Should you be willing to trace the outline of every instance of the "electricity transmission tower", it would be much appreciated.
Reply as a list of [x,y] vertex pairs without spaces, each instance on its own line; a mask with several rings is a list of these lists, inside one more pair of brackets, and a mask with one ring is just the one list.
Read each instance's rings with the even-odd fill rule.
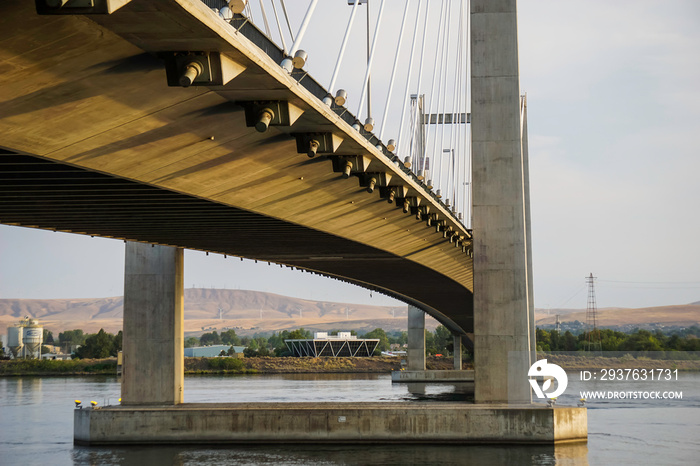
[[586,315],[587,341],[587,350],[591,351],[596,350],[600,351],[602,350],[600,333],[597,328],[597,309],[594,284],[595,277],[591,274],[586,279],[588,287],[588,295]]

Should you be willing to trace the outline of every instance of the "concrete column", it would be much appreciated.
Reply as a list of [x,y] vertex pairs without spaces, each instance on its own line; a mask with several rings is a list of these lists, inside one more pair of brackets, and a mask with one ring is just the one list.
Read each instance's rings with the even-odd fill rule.
[[184,310],[183,249],[129,242],[126,245],[124,308],[122,404],[127,405],[152,404],[178,404],[183,402],[184,368],[184,341],[183,328]]
[[453,346],[454,370],[462,370],[462,353],[461,349],[462,341],[462,335],[453,335]]
[[475,397],[476,403],[531,403],[530,387],[527,382],[530,354],[526,235],[522,155],[517,35],[516,0],[471,0],[471,106],[474,256]]
[[407,352],[408,360],[408,365],[407,370],[412,371],[425,371],[426,367],[425,364],[426,360],[425,355],[425,314],[422,310],[410,305],[408,307],[408,348]]

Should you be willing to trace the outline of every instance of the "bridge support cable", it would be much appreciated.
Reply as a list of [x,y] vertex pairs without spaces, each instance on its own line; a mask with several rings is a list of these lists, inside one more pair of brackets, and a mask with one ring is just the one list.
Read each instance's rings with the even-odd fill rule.
[[[356,16],[358,4],[359,4],[360,0],[355,0],[348,23],[333,73],[328,88],[328,92],[332,93],[334,89],[346,48],[350,35],[353,23]],[[331,98],[327,97],[322,101],[330,106],[332,102]],[[343,95],[342,102],[335,101],[337,105],[342,105],[345,103],[345,99]]]
[[[363,81],[363,86],[360,98],[358,109],[355,116],[359,119],[362,112],[364,104],[364,100],[367,94],[369,85],[369,78],[378,40],[379,33],[384,10],[386,5],[386,0],[382,0],[372,41],[371,49],[367,64],[365,75]],[[368,117],[365,123],[364,128],[366,131],[371,132],[373,128],[373,122],[368,112]]]
[[266,13],[263,2],[263,0],[259,0],[260,7],[261,11],[261,15],[262,15],[266,33],[268,37],[268,38],[272,38],[270,29]]
[[[472,130],[471,125],[465,125],[464,132],[464,141],[467,160],[467,164],[465,172],[466,181],[465,182],[465,206],[466,210],[465,215],[464,224],[468,229],[472,228],[472,153]],[[471,113],[470,100],[471,102],[471,81],[470,79],[472,67],[471,62],[471,44],[470,40],[471,34],[471,27],[470,10],[471,0],[466,0],[465,18],[466,28],[466,32],[463,39],[465,56],[466,68],[465,76],[467,77],[465,85],[464,103],[465,111]]]
[[292,42],[296,41],[295,40],[294,36],[289,19],[289,18],[284,0],[280,0],[281,5],[282,7],[286,22]]
[[[413,70],[414,53],[418,35],[418,30],[420,14],[422,4],[422,0],[419,0],[416,13],[416,17],[414,26],[412,42],[407,70],[407,76],[403,99],[402,108],[400,114],[399,134],[396,140],[398,149],[398,151],[402,151],[401,147],[402,141],[401,141],[404,125],[406,111],[406,107],[410,97],[409,92],[411,79],[411,75]],[[410,160],[413,164],[413,154],[409,151]],[[428,10],[426,7],[426,25],[427,23],[427,18]],[[422,71],[419,68],[419,75]],[[421,61],[421,67],[422,65],[422,59]]]
[[[441,7],[439,19],[438,33],[437,35],[438,39],[436,45],[435,57],[439,57],[438,53],[440,44],[441,43],[440,38],[442,31],[442,26],[444,7],[444,2],[441,2]],[[437,75],[437,65],[433,69],[433,74],[430,89],[431,89],[427,107],[429,115],[431,110],[434,92],[436,73]],[[427,159],[427,145],[428,147],[430,133],[428,132],[426,135],[426,154],[424,154],[424,160]],[[435,155],[433,152],[433,164],[435,167]]]
[[[431,92],[428,104],[428,114],[431,115],[433,104],[433,97],[435,93],[435,78],[437,77],[437,85],[438,89],[436,99],[437,100],[436,111],[438,118],[437,122],[439,122],[440,83],[442,82],[443,51],[447,34],[446,32],[448,20],[447,13],[444,7],[444,1],[441,10],[440,23],[436,45],[436,58],[438,62],[433,70],[433,77],[431,83]],[[442,157],[442,147],[439,152],[437,149],[437,125],[433,133],[433,143],[431,153],[434,159],[435,175],[433,179],[437,197],[441,198],[441,191]],[[432,132],[428,131],[426,145],[427,147]],[[443,10],[446,15],[443,16]]]
[[[419,99],[421,98],[422,84],[423,67],[425,54],[425,47],[427,35],[427,28],[430,9],[428,3],[426,2],[425,22],[424,24],[422,41],[421,50],[421,56],[419,65],[418,78],[416,93]],[[426,141],[424,139],[423,144],[423,151],[421,155],[423,163],[422,162],[421,172],[424,172],[426,163],[426,158],[425,145]],[[425,104],[424,99],[422,104]],[[419,123],[422,124],[422,121]],[[421,117],[422,119],[422,112]]]
[[274,0],[271,1],[272,5],[273,11],[278,29],[283,48],[283,51],[284,55],[287,55],[288,51],[286,43],[280,22],[276,6]]
[[452,107],[452,117],[450,131],[450,144],[456,154],[456,167],[453,166],[452,175],[452,186],[451,197],[453,201],[453,211],[457,212],[461,212],[460,194],[460,186],[462,182],[461,175],[461,162],[464,155],[459,143],[461,139],[458,134],[461,130],[460,126],[456,126],[456,115],[461,114],[459,107],[461,105],[462,87],[464,73],[462,73],[463,59],[463,43],[462,39],[463,35],[463,1],[460,1],[458,32],[458,43],[455,62],[456,64]]
[[293,67],[301,68],[295,64],[292,57],[296,58],[297,52],[299,52],[300,45],[313,14],[315,8],[318,3],[318,0],[311,0],[308,8],[301,25],[288,56],[282,61],[281,65],[287,72],[291,73]]
[[[383,114],[382,116],[380,130],[378,134],[380,140],[385,136],[384,131],[385,127],[392,95],[396,72],[398,64],[400,52],[404,35],[407,16],[410,6],[411,0],[406,0],[406,1],[399,34],[394,61],[390,78],[386,101]],[[409,69],[409,77],[410,75],[410,67]]]
[[[446,21],[444,35],[443,57],[441,67],[440,81],[438,85],[438,94],[437,111],[443,116],[443,120],[441,129],[439,153],[442,155],[447,153],[447,167],[445,170],[444,183],[442,179],[443,175],[443,166],[445,161],[441,158],[440,177],[438,181],[440,187],[445,193],[445,202],[449,205],[449,178],[450,152],[454,157],[454,152],[444,147],[445,130],[447,126],[445,116],[447,96],[447,90],[449,65],[448,60],[450,53],[450,46],[452,41],[446,39],[451,36],[451,24],[450,20],[451,16],[451,8],[452,2],[448,2],[445,20]],[[442,106],[440,106],[440,100],[442,100]]]

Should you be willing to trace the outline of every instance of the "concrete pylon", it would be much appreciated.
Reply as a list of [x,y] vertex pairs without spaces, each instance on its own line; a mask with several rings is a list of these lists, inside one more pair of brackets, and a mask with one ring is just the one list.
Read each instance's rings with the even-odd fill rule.
[[132,242],[126,242],[124,308],[122,405],[159,404],[178,404],[183,402],[184,368],[184,300],[183,249]]
[[454,370],[462,370],[462,353],[461,349],[462,341],[462,335],[453,335],[453,350]]
[[517,35],[517,17],[516,0],[471,0],[471,91],[472,171],[474,251],[475,399],[476,403],[531,403],[531,396],[527,373],[530,363],[530,317],[528,290],[527,244],[524,172],[521,130]]
[[425,344],[425,313],[420,309],[412,305],[408,305],[408,326],[407,330],[408,344],[407,354],[408,358],[407,370],[412,371],[426,371]]

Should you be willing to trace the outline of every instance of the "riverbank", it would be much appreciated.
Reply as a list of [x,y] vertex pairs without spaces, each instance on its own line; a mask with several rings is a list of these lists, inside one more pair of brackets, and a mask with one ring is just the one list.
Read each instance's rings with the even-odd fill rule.
[[[185,374],[277,374],[300,373],[366,373],[387,374],[401,368],[399,357],[347,358],[304,358],[282,357],[256,357],[243,359],[227,358],[185,358]],[[64,361],[54,360],[0,360],[0,376],[62,376],[85,375],[115,375],[117,370],[116,358],[108,359],[85,359]],[[429,357],[426,362],[427,369],[436,370],[450,370],[453,363],[451,358]]]
[[86,359],[64,360],[0,360],[0,377],[7,376],[65,376],[88,375],[116,375],[117,363],[116,357],[107,359]]
[[538,353],[538,359],[546,359],[550,363],[557,364],[567,371],[606,369],[677,369],[680,371],[700,371],[700,359],[682,359],[683,356],[688,357],[687,353],[683,354],[679,354],[677,359],[667,359],[653,358],[628,354],[615,357],[592,356],[585,353],[564,354]]
[[[257,357],[240,359],[232,358],[200,358],[185,358],[185,375],[220,374],[282,374],[305,373],[362,373],[387,374],[401,369],[400,359],[395,357],[345,358],[327,358]],[[117,368],[116,357],[107,359],[80,359],[64,361],[56,360],[0,360],[0,376],[62,376],[115,375]],[[700,360],[669,360],[627,356],[618,357],[607,357],[573,354],[550,354],[538,353],[538,359],[546,359],[551,363],[558,364],[567,371],[592,370],[604,368],[615,369],[637,368],[642,369],[677,369],[681,371],[700,371]],[[426,368],[430,370],[453,370],[453,358],[441,357],[427,357]],[[463,369],[474,369],[471,365],[465,364]]]

